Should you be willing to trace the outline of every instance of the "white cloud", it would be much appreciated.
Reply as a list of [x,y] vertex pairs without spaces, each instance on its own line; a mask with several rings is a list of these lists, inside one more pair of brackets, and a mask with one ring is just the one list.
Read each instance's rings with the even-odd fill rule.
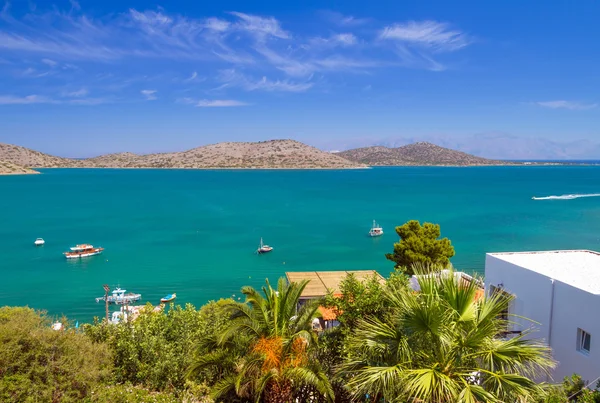
[[435,51],[454,51],[469,45],[469,38],[463,32],[456,30],[450,30],[447,24],[434,21],[410,21],[406,23],[399,23],[384,28],[380,33],[380,39],[401,41],[407,44],[429,48]]
[[146,99],[147,100],[156,100],[158,96],[154,95],[158,92],[155,90],[151,90],[147,89],[145,90],[141,90],[140,92]]
[[41,62],[51,67],[54,67],[58,65],[59,64],[55,61],[47,58],[45,58],[41,60]]
[[0,95],[0,105],[21,104],[30,104],[51,103],[55,103],[57,102],[45,96],[35,95],[31,95],[20,97],[9,95]]
[[324,12],[325,17],[330,21],[337,25],[345,27],[354,27],[364,25],[370,22],[372,20],[368,18],[357,18],[353,16],[349,15],[344,15],[340,13],[328,11],[329,12]]
[[191,82],[196,81],[198,77],[198,74],[195,70],[191,75],[191,76],[184,80],[182,81],[187,82]]
[[327,38],[320,37],[312,38],[310,41],[310,45],[325,48],[338,46],[347,47],[355,45],[358,43],[358,39],[354,34],[350,33],[341,33],[339,34],[334,34]]
[[197,102],[194,106],[201,107],[231,107],[244,106],[248,105],[247,103],[235,100],[210,100],[204,99]]
[[279,21],[272,17],[267,17],[267,18],[254,15],[251,15],[239,12],[232,12],[229,13],[237,17],[241,20],[235,26],[236,28],[252,34],[260,40],[264,40],[265,38],[270,36],[282,39],[287,39],[291,37],[286,31],[281,28]]
[[545,108],[556,109],[581,110],[587,110],[596,108],[599,105],[595,103],[589,104],[582,103],[563,100],[557,100],[555,101],[534,102],[537,105]]
[[224,83],[218,88],[221,89],[231,87],[240,87],[248,91],[253,91],[258,90],[274,92],[302,92],[306,91],[312,87],[314,83],[308,82],[294,82],[287,80],[270,80],[264,76],[260,79],[256,80],[249,77],[244,74],[239,72],[234,69],[226,69],[218,73],[218,80]]
[[69,97],[78,98],[86,96],[89,92],[88,89],[84,88],[81,88],[81,89],[73,91],[67,92],[63,92],[62,95],[66,97]]

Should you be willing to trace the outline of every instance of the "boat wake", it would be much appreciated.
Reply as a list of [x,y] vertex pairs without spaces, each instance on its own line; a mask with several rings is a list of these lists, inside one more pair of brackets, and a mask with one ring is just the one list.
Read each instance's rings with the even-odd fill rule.
[[592,194],[571,194],[556,196],[536,197],[532,197],[533,200],[569,200],[588,197],[600,197],[600,193],[596,193]]

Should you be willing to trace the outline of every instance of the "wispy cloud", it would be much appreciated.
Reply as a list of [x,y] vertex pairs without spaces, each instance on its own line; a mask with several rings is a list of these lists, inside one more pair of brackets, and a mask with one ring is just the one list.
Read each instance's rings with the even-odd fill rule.
[[192,75],[183,81],[186,82],[191,82],[195,81],[198,77],[198,73],[195,71],[191,74]]
[[89,94],[89,90],[86,88],[81,88],[81,89],[73,91],[67,91],[62,93],[62,96],[66,97],[70,97],[77,98],[83,97]]
[[77,105],[96,105],[110,102],[110,100],[105,98],[82,98],[62,100],[56,99],[42,95],[35,95],[20,96],[6,95],[0,95],[0,105],[17,105],[40,104],[54,104]]
[[410,45],[428,48],[437,52],[442,52],[455,51],[468,45],[470,41],[467,35],[460,31],[456,30],[451,30],[447,24],[434,21],[411,21],[406,23],[398,23],[384,28],[380,33],[381,39],[398,41]]
[[228,99],[216,100],[203,99],[201,100],[194,100],[190,98],[182,98],[180,102],[193,105],[197,107],[233,107],[246,106],[250,104],[241,101]]
[[158,92],[155,90],[151,90],[147,89],[145,90],[141,90],[140,92],[146,99],[147,100],[156,100],[157,98],[156,93]]
[[[6,6],[0,19],[0,52],[20,69],[26,77],[52,76],[48,80],[56,80],[55,88],[92,88],[99,97],[114,95],[118,90],[139,100],[140,94],[147,100],[155,100],[159,90],[163,99],[168,99],[173,92],[178,94],[190,88],[171,88],[193,83],[196,89],[209,84],[209,77],[217,76],[222,91],[232,88],[254,91],[298,93],[308,91],[327,81],[324,76],[332,73],[373,74],[382,67],[398,68],[402,67],[419,68],[441,71],[447,66],[437,59],[443,53],[452,53],[472,43],[469,36],[445,23],[432,21],[416,21],[400,22],[384,27],[356,28],[366,24],[375,25],[375,20],[327,12],[323,15],[331,22],[311,36],[293,31],[277,18],[267,15],[256,15],[235,11],[228,12],[222,17],[209,16],[198,18],[168,12],[161,8],[153,10],[130,9],[119,14],[100,16],[87,14],[76,1],[72,1],[70,10],[62,11],[56,8],[34,10],[20,18],[12,16]],[[148,60],[166,61],[177,69],[166,80],[156,81],[145,79],[132,82],[122,74],[100,89],[95,84],[98,73],[119,75],[118,69],[124,66],[136,76],[145,77],[152,75],[148,70],[163,63],[149,63]],[[88,93],[70,98],[85,98]],[[225,78],[226,71],[235,73]],[[226,99],[215,102],[230,102]],[[32,64],[31,60],[42,61]]]
[[327,20],[339,26],[346,27],[355,27],[367,24],[372,20],[368,18],[359,18],[349,15],[344,15],[340,13],[336,12],[329,11],[325,11],[323,14]]
[[295,82],[287,80],[270,80],[264,76],[257,80],[251,78],[244,74],[233,69],[229,69],[219,72],[217,79],[223,83],[218,89],[221,89],[231,87],[239,87],[248,91],[270,91],[293,92],[304,92],[311,88],[314,84],[311,82]]
[[54,67],[58,65],[59,64],[55,61],[47,58],[44,58],[40,61],[43,63],[51,67]]
[[535,104],[541,107],[553,109],[558,109],[579,110],[587,110],[596,108],[599,105],[595,103],[589,104],[591,103],[584,103],[562,100],[558,100],[554,101],[535,102]]
[[51,103],[56,103],[56,101],[44,96],[38,95],[30,95],[21,97],[9,95],[0,95],[0,105],[30,104]]
[[451,29],[447,23],[443,23],[429,20],[427,21],[411,21],[404,23],[397,23],[386,27],[381,30],[379,34],[379,40],[390,42],[394,44],[396,53],[405,66],[418,68],[423,67],[433,71],[442,71],[446,69],[445,65],[434,59],[434,54],[454,52],[467,46],[471,43],[471,38],[466,34],[461,31]]
[[320,37],[311,38],[309,42],[310,46],[314,46],[318,47],[327,48],[338,46],[346,47],[356,45],[358,42],[358,38],[354,34],[350,33],[340,33],[338,34],[334,34],[326,38]]

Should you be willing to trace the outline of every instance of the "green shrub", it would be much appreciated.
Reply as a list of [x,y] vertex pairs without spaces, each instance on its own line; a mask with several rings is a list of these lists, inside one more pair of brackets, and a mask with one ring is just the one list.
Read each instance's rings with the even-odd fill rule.
[[73,330],[54,331],[50,328],[51,322],[44,314],[29,308],[17,307],[1,307],[0,312],[0,402],[80,402],[91,394],[91,390],[104,380],[109,378],[112,367],[110,354],[106,345],[94,343],[86,336]]

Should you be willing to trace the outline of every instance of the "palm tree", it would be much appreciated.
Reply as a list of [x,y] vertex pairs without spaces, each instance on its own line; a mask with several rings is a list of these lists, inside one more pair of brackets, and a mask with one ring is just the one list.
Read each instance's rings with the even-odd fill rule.
[[308,359],[309,353],[317,345],[317,335],[312,329],[312,321],[317,314],[318,302],[308,302],[298,308],[301,294],[309,281],[288,284],[282,277],[278,283],[277,290],[273,289],[267,279],[266,286],[262,286],[262,294],[251,287],[243,287],[242,292],[246,298],[245,304],[233,301],[227,306],[231,316],[231,321],[219,337],[218,344],[221,349],[205,357],[200,357],[195,369],[221,364],[226,361],[225,357],[233,351],[231,346],[240,338],[247,339],[246,351],[235,358],[234,368],[213,387],[213,398],[220,399],[233,391],[238,397],[271,403],[280,403],[293,402],[295,392],[307,387],[316,392],[315,400],[324,398],[328,401],[333,401],[333,392],[329,381],[319,364]]
[[[367,318],[361,321],[356,332],[349,338],[350,358],[342,367],[342,374],[349,379],[348,386],[357,397],[371,396],[373,401],[426,403],[523,402],[530,401],[540,393],[540,387],[531,379],[546,373],[554,365],[548,348],[538,342],[526,339],[527,332],[508,339],[501,337],[508,323],[500,316],[507,308],[511,298],[499,294],[485,298],[480,294],[477,282],[460,280],[451,271],[419,276],[420,293],[400,288],[387,289],[386,294],[390,311],[383,319]],[[433,268],[429,268],[428,274],[440,270]]]

